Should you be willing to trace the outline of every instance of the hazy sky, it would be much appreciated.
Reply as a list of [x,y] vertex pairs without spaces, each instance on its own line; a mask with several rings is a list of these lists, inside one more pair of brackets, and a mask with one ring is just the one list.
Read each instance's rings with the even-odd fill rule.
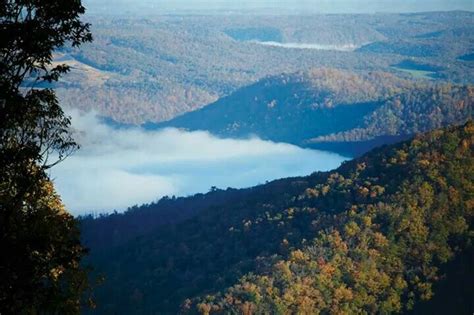
[[[242,0],[238,1],[234,0],[127,0],[85,0],[84,2],[91,12],[100,11],[105,13],[124,10],[137,11],[145,9],[144,12],[151,13],[155,10],[159,12],[167,13],[175,11],[197,11],[218,10],[222,11],[251,10],[263,11],[261,10],[271,9],[270,12],[289,13],[301,12],[304,13],[316,12],[327,13],[363,13],[386,12],[408,12],[431,11],[460,10],[465,10],[474,11],[474,0],[279,0]],[[151,7],[155,9],[150,11]]]
[[335,154],[302,149],[293,145],[263,141],[257,138],[245,140],[222,139],[212,136],[206,132],[185,132],[174,129],[168,129],[161,131],[145,131],[139,128],[122,129],[118,130],[104,124],[92,114],[80,115],[73,111],[73,125],[77,131],[75,138],[81,145],[81,149],[52,170],[52,177],[56,187],[68,209],[74,214],[89,213],[93,211],[106,212],[115,209],[119,211],[133,205],[151,202],[165,195],[184,196],[200,192],[207,192],[212,185],[221,188],[234,187],[238,188],[254,186],[269,180],[292,176],[307,175],[318,170],[329,170],[337,167],[345,159]]

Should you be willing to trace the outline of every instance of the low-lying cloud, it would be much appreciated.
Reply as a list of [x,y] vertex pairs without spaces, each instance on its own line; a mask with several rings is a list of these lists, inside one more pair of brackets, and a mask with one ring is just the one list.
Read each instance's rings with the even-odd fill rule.
[[351,44],[334,45],[328,44],[302,43],[283,43],[271,41],[255,41],[255,43],[266,46],[283,48],[292,49],[298,49],[321,50],[340,51],[349,52],[354,51],[362,46],[359,45]]
[[190,132],[174,129],[165,129],[157,131],[146,131],[140,128],[116,129],[104,123],[93,114],[81,114],[72,111],[73,125],[76,131],[76,140],[81,145],[81,149],[53,169],[51,176],[62,199],[70,211],[76,215],[93,212],[109,212],[113,210],[121,211],[132,205],[154,201],[166,195],[184,196],[207,191],[213,186],[220,188],[233,187],[237,188],[253,186],[271,180],[284,177],[306,175],[318,170],[328,170],[336,167],[345,159],[339,155],[325,152],[304,149],[288,144],[266,141],[256,138],[239,140],[218,138],[204,131]]

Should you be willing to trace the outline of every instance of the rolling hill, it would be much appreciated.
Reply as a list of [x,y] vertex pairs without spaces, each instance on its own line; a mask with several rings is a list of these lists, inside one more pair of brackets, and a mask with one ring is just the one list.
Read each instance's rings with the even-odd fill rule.
[[422,132],[456,123],[462,123],[472,117],[474,102],[474,87],[445,84],[435,84],[424,82],[416,84],[387,73],[371,72],[364,74],[357,74],[331,69],[316,69],[310,71],[269,77],[242,89],[199,110],[182,115],[170,121],[159,124],[145,124],[147,128],[175,127],[191,130],[206,130],[223,137],[247,137],[255,135],[261,138],[279,142],[287,142],[301,146],[334,151],[344,154],[359,155],[380,144],[391,143],[408,137],[418,132]]

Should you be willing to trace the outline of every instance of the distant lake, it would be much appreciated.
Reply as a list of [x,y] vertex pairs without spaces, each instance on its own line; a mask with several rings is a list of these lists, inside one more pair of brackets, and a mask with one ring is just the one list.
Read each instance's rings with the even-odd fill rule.
[[344,51],[350,52],[355,50],[361,46],[352,44],[336,45],[319,44],[305,43],[284,43],[272,41],[251,41],[254,43],[267,46],[279,47],[283,48],[294,49],[300,49],[321,50]]
[[184,196],[207,191],[213,186],[223,189],[228,187],[239,188],[255,186],[279,178],[308,175],[316,171],[326,171],[336,168],[347,158],[333,153],[306,149],[284,143],[276,143],[255,138],[245,139],[225,139],[216,137],[204,131],[189,132],[171,128],[154,131],[148,131],[138,128],[116,128],[105,123],[92,114],[80,115],[73,111],[73,125],[76,131],[76,140],[81,145],[81,149],[65,161],[53,168],[51,175],[65,205],[75,215],[93,212],[123,211],[130,206],[154,201],[166,195]]

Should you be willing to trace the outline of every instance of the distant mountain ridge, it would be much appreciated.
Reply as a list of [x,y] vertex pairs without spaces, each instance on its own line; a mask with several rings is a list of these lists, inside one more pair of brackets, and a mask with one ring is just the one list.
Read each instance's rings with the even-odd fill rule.
[[[387,71],[406,78],[416,78],[421,75],[415,71],[405,71],[392,67],[408,59],[414,64],[435,70],[428,75],[432,80],[472,84],[474,80],[472,57],[474,35],[474,12],[434,12],[414,14],[373,14],[311,15],[307,12],[297,18],[292,15],[279,16],[251,14],[247,15],[171,15],[155,16],[139,17],[122,10],[120,16],[108,16],[113,9],[107,7],[106,17],[89,15],[88,19],[93,28],[94,42],[78,50],[66,48],[62,52],[74,68],[59,84],[55,85],[62,104],[85,111],[93,110],[120,123],[139,124],[146,122],[162,122],[202,107],[266,77],[320,67],[333,67],[355,72],[372,71]],[[324,48],[361,47],[355,51],[335,51],[291,48]],[[275,41],[289,48],[257,44],[252,40]]]

